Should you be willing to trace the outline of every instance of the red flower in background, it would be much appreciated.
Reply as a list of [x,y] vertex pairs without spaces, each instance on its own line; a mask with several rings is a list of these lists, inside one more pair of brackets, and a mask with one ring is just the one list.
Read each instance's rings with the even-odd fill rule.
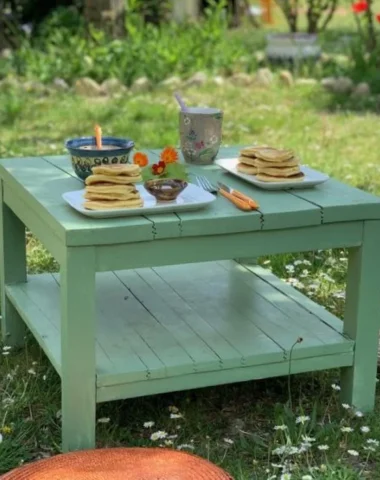
[[379,22],[380,24],[380,13],[378,14],[376,14],[376,18],[377,22]]
[[166,165],[164,161],[161,161],[157,163],[152,165],[152,173],[155,175],[160,175],[165,171]]
[[367,1],[363,0],[360,0],[352,4],[352,9],[354,13],[361,13],[367,11],[368,7],[368,5]]

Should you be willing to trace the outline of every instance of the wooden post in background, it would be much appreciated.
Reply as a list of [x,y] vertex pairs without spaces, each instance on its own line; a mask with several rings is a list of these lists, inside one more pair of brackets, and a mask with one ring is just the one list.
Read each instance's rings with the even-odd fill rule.
[[269,24],[273,24],[272,5],[272,0],[261,0],[261,7],[263,11],[262,16],[263,22]]
[[126,12],[125,5],[125,0],[85,0],[85,17],[88,22],[94,24],[97,28],[106,30],[111,35],[114,37],[122,37],[125,33],[125,16]]

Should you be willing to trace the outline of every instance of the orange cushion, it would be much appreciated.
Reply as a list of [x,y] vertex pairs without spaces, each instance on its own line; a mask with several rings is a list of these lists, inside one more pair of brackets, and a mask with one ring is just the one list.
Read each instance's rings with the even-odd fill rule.
[[234,480],[228,474],[208,461],[191,454],[170,449],[158,448],[115,448],[113,449],[101,449],[73,452],[56,456],[23,466],[1,477],[1,480]]

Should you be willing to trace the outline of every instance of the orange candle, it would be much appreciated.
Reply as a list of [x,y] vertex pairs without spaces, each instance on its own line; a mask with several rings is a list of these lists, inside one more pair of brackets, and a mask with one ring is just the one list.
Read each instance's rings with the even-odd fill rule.
[[98,149],[102,149],[102,131],[100,126],[99,125],[95,125],[95,132],[96,146]]

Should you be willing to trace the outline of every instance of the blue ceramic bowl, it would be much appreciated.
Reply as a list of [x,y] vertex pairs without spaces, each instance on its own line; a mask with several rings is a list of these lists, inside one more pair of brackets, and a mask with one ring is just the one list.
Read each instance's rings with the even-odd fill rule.
[[96,149],[96,144],[95,137],[82,137],[68,140],[65,145],[70,154],[73,168],[76,174],[80,179],[85,180],[88,176],[92,174],[92,169],[94,166],[115,164],[124,164],[129,163],[130,154],[134,147],[134,141],[127,139],[112,137],[102,137],[102,150]]

